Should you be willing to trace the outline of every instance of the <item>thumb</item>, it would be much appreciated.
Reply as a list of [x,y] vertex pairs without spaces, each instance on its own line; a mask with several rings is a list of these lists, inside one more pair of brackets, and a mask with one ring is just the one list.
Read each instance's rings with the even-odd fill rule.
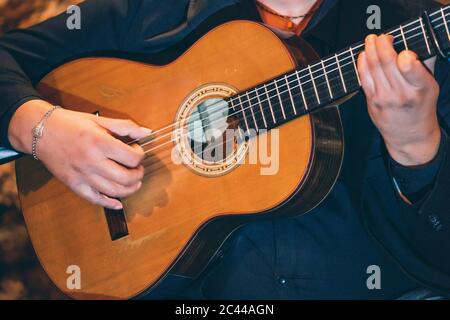
[[412,85],[418,88],[424,88],[432,77],[430,73],[426,67],[422,63],[414,52],[408,51],[404,51],[399,54],[398,59],[398,67],[402,75],[407,82]]
[[125,137],[129,137],[133,139],[142,139],[149,136],[152,132],[152,130],[141,126],[130,120],[114,119],[102,117],[95,117],[96,123],[113,133],[119,136]]

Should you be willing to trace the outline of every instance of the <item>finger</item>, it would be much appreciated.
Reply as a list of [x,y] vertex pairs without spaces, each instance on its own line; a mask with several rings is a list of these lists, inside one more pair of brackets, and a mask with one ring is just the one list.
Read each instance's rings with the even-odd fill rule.
[[123,209],[123,205],[120,201],[116,199],[110,198],[100,193],[87,184],[81,184],[72,190],[81,197],[92,203],[109,209],[118,210]]
[[124,137],[128,136],[134,139],[142,139],[149,136],[152,132],[152,130],[147,128],[142,127],[138,125],[134,122],[130,120],[114,119],[102,117],[96,117],[95,120],[98,124],[110,131],[120,136]]
[[107,141],[104,145],[103,149],[105,153],[108,158],[117,162],[129,168],[135,168],[139,166],[145,157],[145,153],[141,147],[137,145],[128,145],[117,139],[111,136],[109,136]]
[[377,36],[373,35],[369,35],[366,39],[365,48],[367,60],[367,63],[374,81],[375,91],[379,91],[386,92],[392,88],[389,81],[384,73],[377,53],[376,44]]
[[108,159],[103,162],[99,163],[99,165],[94,168],[95,172],[101,176],[116,183],[126,186],[130,186],[134,185],[143,179],[144,173],[144,167],[141,165],[135,168],[126,168],[114,161]]
[[403,77],[407,82],[409,84],[418,88],[422,88],[426,87],[428,83],[434,79],[426,67],[419,61],[417,56],[414,52],[408,51],[404,51],[400,53],[397,61],[400,72]]
[[382,35],[377,38],[376,42],[376,46],[377,54],[379,58],[382,69],[390,84],[396,90],[401,88],[405,86],[406,82],[401,74],[397,63],[398,55],[393,46],[394,38],[390,35]]
[[121,198],[126,197],[136,192],[142,186],[142,182],[138,182],[131,186],[124,186],[108,180],[99,175],[93,175],[86,177],[86,180],[93,189],[96,190],[102,194],[114,198]]
[[373,96],[375,92],[375,85],[369,67],[368,67],[366,54],[367,53],[363,52],[359,55],[358,60],[358,72],[360,76],[361,84],[366,95],[367,96]]

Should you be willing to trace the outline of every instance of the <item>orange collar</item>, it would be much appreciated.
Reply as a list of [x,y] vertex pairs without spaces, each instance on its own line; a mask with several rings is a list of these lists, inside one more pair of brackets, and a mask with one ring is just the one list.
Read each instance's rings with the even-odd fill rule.
[[302,20],[302,21],[297,24],[293,23],[291,18],[287,17],[277,14],[274,10],[259,2],[257,4],[257,8],[261,17],[262,21],[266,24],[277,29],[293,33],[298,36],[302,33],[314,15],[314,14],[320,6],[323,0],[318,0]]

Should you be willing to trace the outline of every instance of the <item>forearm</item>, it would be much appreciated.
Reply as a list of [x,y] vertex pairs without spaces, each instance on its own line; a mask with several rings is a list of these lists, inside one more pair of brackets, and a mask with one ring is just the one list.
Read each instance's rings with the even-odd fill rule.
[[39,95],[32,85],[31,81],[16,60],[5,50],[1,49],[1,41],[0,43],[0,59],[2,62],[0,66],[0,147],[10,148],[11,147],[8,140],[8,130],[11,119],[17,109],[29,100],[39,99]]

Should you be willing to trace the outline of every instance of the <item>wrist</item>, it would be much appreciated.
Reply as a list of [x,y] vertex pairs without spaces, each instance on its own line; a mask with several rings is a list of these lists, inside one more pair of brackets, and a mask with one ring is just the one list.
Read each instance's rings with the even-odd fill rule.
[[438,153],[442,134],[439,125],[437,128],[432,130],[424,139],[418,139],[412,142],[403,144],[399,143],[389,143],[389,141],[385,140],[387,150],[394,161],[404,166],[418,166],[426,164],[432,161]]
[[53,105],[43,100],[32,100],[25,103],[20,107],[17,110],[14,114],[9,125],[8,132],[8,137],[12,147],[16,150],[24,153],[31,154],[32,152],[32,143],[33,137],[32,132],[34,128],[42,119],[47,112],[53,108]]

